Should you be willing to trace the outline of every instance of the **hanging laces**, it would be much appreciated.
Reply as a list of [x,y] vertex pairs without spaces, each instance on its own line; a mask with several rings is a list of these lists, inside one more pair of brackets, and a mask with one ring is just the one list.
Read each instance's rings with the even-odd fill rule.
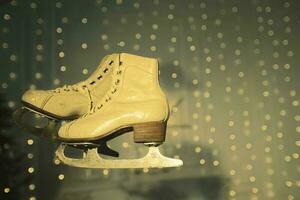
[[[97,81],[103,78],[103,77],[102,73],[106,73],[108,70],[108,68],[106,68],[102,71],[100,71],[100,73],[95,80],[88,80],[72,85],[65,85],[61,87],[59,87],[53,90],[52,91],[56,93],[73,91],[82,93],[89,98],[90,104],[89,112],[91,112],[94,108],[94,102],[92,96],[91,91],[89,88],[90,85],[94,85],[96,82]],[[112,61],[108,63],[110,65],[114,62]],[[94,74],[90,75],[93,76],[94,76]]]
[[113,75],[112,85],[111,87],[106,93],[102,99],[98,104],[92,106],[90,110],[91,111],[82,117],[85,117],[94,113],[98,110],[101,109],[104,105],[105,104],[111,100],[113,95],[114,95],[117,90],[118,86],[120,82],[120,80],[119,76],[120,76],[122,71],[121,71],[120,67],[122,63],[120,59],[120,54],[118,54],[116,64]]

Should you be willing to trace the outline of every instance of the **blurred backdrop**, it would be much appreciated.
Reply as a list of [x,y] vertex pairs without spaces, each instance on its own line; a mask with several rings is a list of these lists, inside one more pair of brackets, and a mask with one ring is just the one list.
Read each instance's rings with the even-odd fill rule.
[[[100,199],[177,200],[295,200],[300,199],[300,168],[299,161],[300,131],[300,84],[299,48],[300,23],[300,1],[292,0],[152,0],[145,1],[137,0],[0,0],[0,89],[1,93],[0,184],[0,199],[35,200],[96,200]],[[115,52],[124,52],[160,58],[160,78],[161,84],[169,99],[172,112],[168,126],[166,143],[159,148],[166,155],[183,159],[184,166],[177,169],[147,170],[113,170],[81,169],[60,165],[53,157],[58,143],[48,138],[36,137],[17,128],[11,121],[9,113],[20,106],[20,97],[26,89],[49,89],[83,80],[95,70],[102,57]],[[146,150],[145,146],[133,144],[131,133],[120,137],[111,142],[111,146],[120,152],[121,157],[135,158],[143,155]]]

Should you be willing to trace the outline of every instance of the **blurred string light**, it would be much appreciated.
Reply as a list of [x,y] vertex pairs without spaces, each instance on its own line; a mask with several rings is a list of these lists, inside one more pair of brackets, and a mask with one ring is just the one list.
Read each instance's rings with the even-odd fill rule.
[[[77,63],[70,61],[75,53],[79,55],[90,54],[96,57],[95,49],[104,54],[112,53],[115,49],[142,54],[148,52],[160,58],[161,70],[166,70],[161,76],[172,103],[182,95],[186,97],[181,105],[173,107],[170,124],[180,125],[183,121],[188,123],[190,129],[173,128],[168,130],[168,143],[173,148],[170,154],[188,161],[181,171],[188,167],[206,171],[202,174],[208,175],[211,167],[231,180],[230,188],[227,193],[230,199],[269,199],[298,199],[300,183],[296,175],[300,170],[298,165],[300,141],[295,136],[300,133],[299,90],[294,74],[299,73],[299,69],[296,69],[295,62],[299,60],[295,52],[292,37],[295,32],[295,16],[289,13],[296,2],[288,1],[275,4],[261,0],[248,2],[251,7],[253,20],[245,19],[243,12],[245,8],[238,1],[227,5],[224,0],[219,0],[213,6],[210,2],[198,1],[191,1],[182,6],[179,1],[169,2],[153,0],[145,11],[145,2],[116,0],[114,5],[122,10],[129,5],[134,14],[115,15],[111,6],[100,0],[93,1],[103,18],[77,13],[81,17],[76,18],[64,12],[69,2],[61,0],[53,3],[58,20],[52,31],[55,36],[53,57],[47,58],[47,53],[50,49],[45,40],[45,27],[49,27],[49,19],[38,16],[32,16],[36,22],[34,46],[32,76],[31,80],[26,87],[34,89],[47,78],[51,78],[54,85],[64,84],[76,75],[83,79],[94,70],[85,60]],[[13,30],[12,25],[17,16],[13,11],[3,13],[1,30],[4,37],[0,42],[0,51],[7,53],[8,71],[0,80],[1,89],[7,92],[21,81],[22,74],[20,72],[22,56],[18,46],[6,34]],[[96,20],[101,29],[97,35],[97,45],[83,35],[76,39],[75,49],[70,48],[69,36],[76,30],[88,30]],[[26,157],[33,163],[38,157],[32,152],[36,147],[34,139],[27,139],[28,152]],[[47,59],[56,61],[47,67],[56,69],[55,73],[50,74],[42,68]],[[40,9],[41,2],[25,2],[28,8],[34,10]],[[126,34],[115,35],[109,26],[125,28]],[[120,146],[124,152],[134,147],[129,141],[122,141]],[[11,92],[8,106],[14,108],[17,103],[15,93]],[[113,173],[105,168],[100,174],[108,179]],[[65,174],[61,171],[57,176],[57,182],[65,181]],[[27,168],[27,173],[38,173],[33,165]],[[10,5],[19,9],[18,5],[22,2],[13,0]],[[34,192],[37,186],[30,182],[28,189]],[[8,187],[3,189],[4,194],[12,190]],[[143,169],[143,174],[148,174],[151,170]],[[197,163],[189,165],[189,159]],[[58,166],[59,160],[53,161]],[[207,154],[208,148],[212,155]],[[250,22],[248,27],[244,22]],[[30,199],[36,199],[33,195]]]

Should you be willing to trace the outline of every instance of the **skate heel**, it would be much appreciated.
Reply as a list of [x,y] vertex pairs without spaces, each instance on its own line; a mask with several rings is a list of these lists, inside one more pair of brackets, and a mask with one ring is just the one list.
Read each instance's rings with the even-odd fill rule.
[[162,143],[165,141],[166,133],[167,122],[146,122],[148,123],[144,123],[133,125],[134,137],[134,142],[137,143]]

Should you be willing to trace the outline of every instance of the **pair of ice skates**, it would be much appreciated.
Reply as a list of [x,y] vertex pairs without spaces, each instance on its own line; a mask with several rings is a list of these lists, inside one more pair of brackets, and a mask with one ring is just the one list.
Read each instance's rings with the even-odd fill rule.
[[[26,127],[31,132],[39,133],[46,132],[48,135],[54,129],[58,121],[63,120],[70,121],[60,127],[58,133],[58,140],[62,142],[56,152],[57,158],[63,163],[72,166],[90,168],[152,168],[177,167],[183,164],[182,160],[165,157],[159,151],[158,146],[165,141],[167,123],[169,115],[169,106],[165,95],[159,86],[158,75],[158,60],[124,53],[108,55],[104,57],[95,72],[86,80],[73,85],[68,85],[52,90],[28,90],[22,97],[22,101],[23,107],[15,113],[16,121],[24,127],[27,124],[22,124],[21,119],[25,112],[30,111],[46,117],[49,119],[48,127],[41,128]],[[104,159],[98,154],[104,154],[117,157],[118,153],[111,149],[107,145],[107,141],[126,132],[133,132],[133,138],[135,143],[143,143],[150,148],[145,157],[137,159],[119,160]],[[82,149],[84,149],[83,158],[78,159],[67,157],[64,151],[67,145]]]

